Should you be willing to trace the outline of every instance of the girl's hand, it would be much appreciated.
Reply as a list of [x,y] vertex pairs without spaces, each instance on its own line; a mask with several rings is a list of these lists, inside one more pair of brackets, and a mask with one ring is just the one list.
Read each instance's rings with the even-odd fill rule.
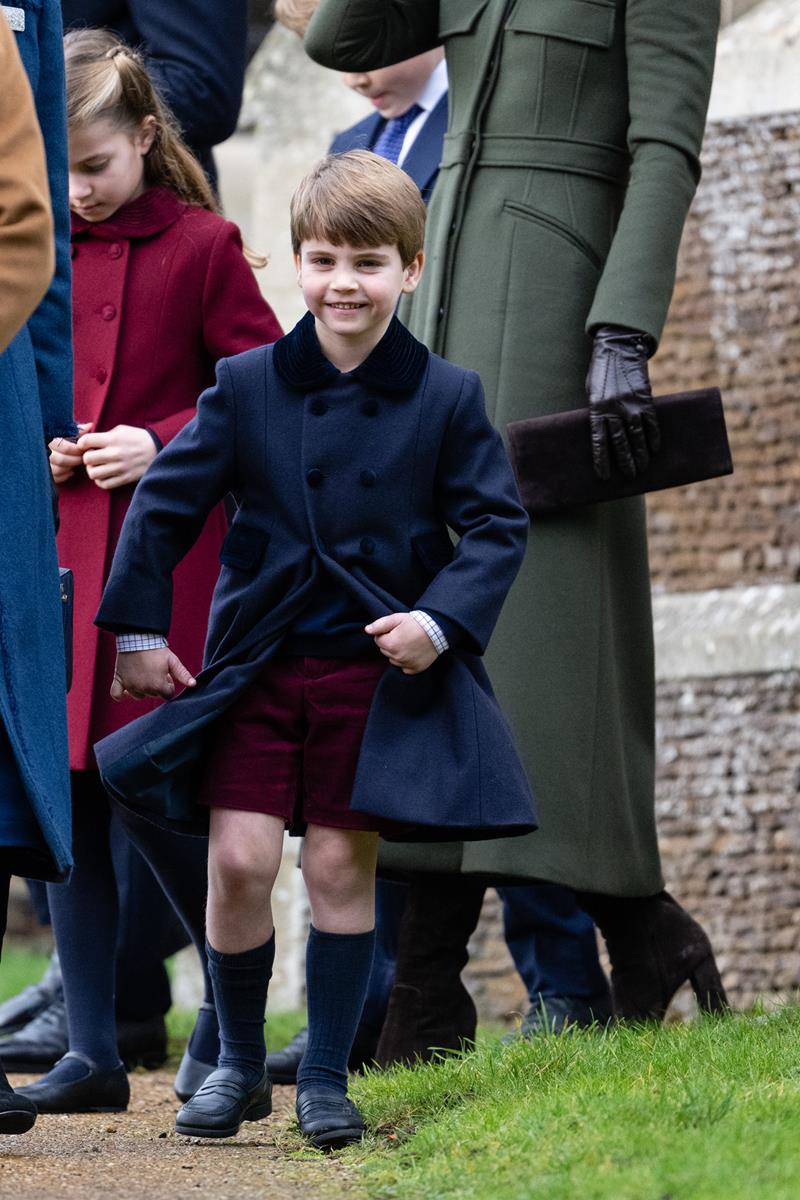
[[167,700],[173,696],[177,685],[194,688],[196,680],[173,652],[166,648],[121,653],[117,655],[114,677],[110,691],[111,698],[117,702],[126,696],[136,699],[148,697],[157,697]]
[[88,433],[80,437],[77,446],[83,457],[83,462],[89,477],[100,489],[109,490],[137,482],[145,472],[157,452],[153,439],[146,429],[123,425],[119,425],[110,431],[99,433]]
[[[65,438],[60,437],[52,440],[48,447],[50,451],[49,462],[54,484],[60,485],[68,481],[73,475],[75,470],[82,465],[82,452],[77,444]],[[89,433],[93,427],[93,423],[78,424],[79,434]]]
[[407,613],[396,613],[381,618],[365,627],[365,632],[373,637],[378,648],[393,666],[401,668],[404,674],[412,675],[424,671],[437,659],[438,653],[429,636],[415,618]]

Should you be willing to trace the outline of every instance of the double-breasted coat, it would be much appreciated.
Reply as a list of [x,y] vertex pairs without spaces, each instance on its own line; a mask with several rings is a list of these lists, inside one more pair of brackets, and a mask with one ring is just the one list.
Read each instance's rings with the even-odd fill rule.
[[[351,595],[367,622],[389,612],[429,608],[446,619],[457,643],[426,671],[410,677],[389,666],[378,684],[365,730],[352,802],[355,808],[418,827],[418,837],[436,839],[444,827],[478,838],[535,829],[530,791],[480,659],[524,550],[527,522],[501,440],[486,417],[479,378],[432,355],[395,319],[374,352],[352,373],[340,374],[322,354],[309,314],[279,343],[219,363],[216,386],[200,398],[197,417],[149,467],[129,510],[97,620],[105,628],[131,627],[163,633],[170,624],[171,571],[196,537],[199,524],[227,490],[234,490],[240,505],[220,555],[223,566],[213,604],[204,668],[193,688],[98,744],[96,756],[106,785],[131,803],[176,820],[191,821],[202,758],[212,724],[279,649],[294,620],[314,596],[316,581],[325,573]],[[447,527],[460,535],[454,552]],[[376,652],[364,633],[364,653]]]
[[[440,172],[429,209],[426,273],[404,317],[415,334],[444,357],[481,373],[490,416],[501,432],[513,420],[574,408],[586,403],[585,380],[594,325],[613,322],[660,337],[672,290],[679,239],[700,172],[698,159],[711,81],[719,10],[715,0],[323,0],[305,36],[308,53],[329,67],[350,71],[382,67],[444,43],[450,84],[448,129]],[[539,878],[597,892],[636,895],[655,893],[662,885],[654,816],[654,667],[644,504],[637,498],[541,519],[531,529],[528,553],[494,636],[487,663],[536,790],[541,827],[533,839],[394,853],[393,865],[484,872],[491,877]]]
[[[0,845],[13,848],[3,865],[16,873],[56,880],[66,877],[71,865],[71,815],[68,777],[63,619],[58,580],[51,488],[45,445],[49,437],[75,433],[72,417],[66,124],[61,19],[57,0],[24,0],[0,14],[1,129],[8,154],[2,164],[0,235],[0,393],[3,409],[4,463],[0,479]],[[56,233],[56,272],[53,276],[53,226]]]
[[[237,227],[217,215],[185,204],[166,189],[150,188],[107,220],[93,224],[74,216],[72,238],[74,287],[75,412],[78,422],[92,422],[98,432],[123,424],[145,427],[165,446],[194,416],[197,396],[213,379],[216,359],[274,340],[282,332],[245,259]],[[102,490],[81,469],[60,489],[61,527],[58,538],[60,561],[75,572],[75,673],[69,700],[70,768],[93,768],[92,742],[142,713],[142,707],[129,700],[115,703],[108,696],[115,657],[115,639],[92,624],[134,486]],[[171,635],[176,651],[192,670],[200,667],[209,605],[217,575],[219,548],[228,525],[221,505],[211,512],[197,542],[175,576],[175,623]]]

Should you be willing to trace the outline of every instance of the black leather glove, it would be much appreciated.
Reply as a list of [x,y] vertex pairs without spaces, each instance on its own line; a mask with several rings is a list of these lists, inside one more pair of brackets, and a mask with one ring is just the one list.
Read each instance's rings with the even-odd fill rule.
[[595,329],[593,350],[586,381],[589,403],[592,451],[595,472],[602,479],[610,479],[612,451],[616,466],[629,479],[647,467],[651,455],[659,450],[660,438],[657,418],[653,404],[647,364],[648,358],[655,352],[655,342],[649,335],[619,326],[605,325]]

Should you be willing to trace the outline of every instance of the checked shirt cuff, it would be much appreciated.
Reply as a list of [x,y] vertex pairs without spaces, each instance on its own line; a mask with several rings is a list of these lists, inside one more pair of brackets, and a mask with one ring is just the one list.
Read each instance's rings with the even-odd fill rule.
[[118,653],[134,652],[147,650],[168,648],[168,642],[164,636],[145,632],[120,634],[116,635],[116,647]]
[[449,643],[444,633],[439,625],[428,613],[418,610],[413,610],[410,614],[429,636],[439,656],[445,651],[449,649]]

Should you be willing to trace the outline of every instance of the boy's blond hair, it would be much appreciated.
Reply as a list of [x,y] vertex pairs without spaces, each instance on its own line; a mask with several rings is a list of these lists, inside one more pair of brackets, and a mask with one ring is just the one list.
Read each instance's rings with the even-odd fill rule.
[[355,150],[326,156],[304,178],[295,191],[290,204],[291,233],[293,252],[298,255],[302,242],[317,238],[338,246],[346,244],[356,247],[396,246],[404,266],[409,266],[423,245],[426,211],[419,189],[406,173],[384,158],[365,150]]
[[273,12],[276,20],[303,38],[308,25],[318,6],[320,0],[275,0]]

